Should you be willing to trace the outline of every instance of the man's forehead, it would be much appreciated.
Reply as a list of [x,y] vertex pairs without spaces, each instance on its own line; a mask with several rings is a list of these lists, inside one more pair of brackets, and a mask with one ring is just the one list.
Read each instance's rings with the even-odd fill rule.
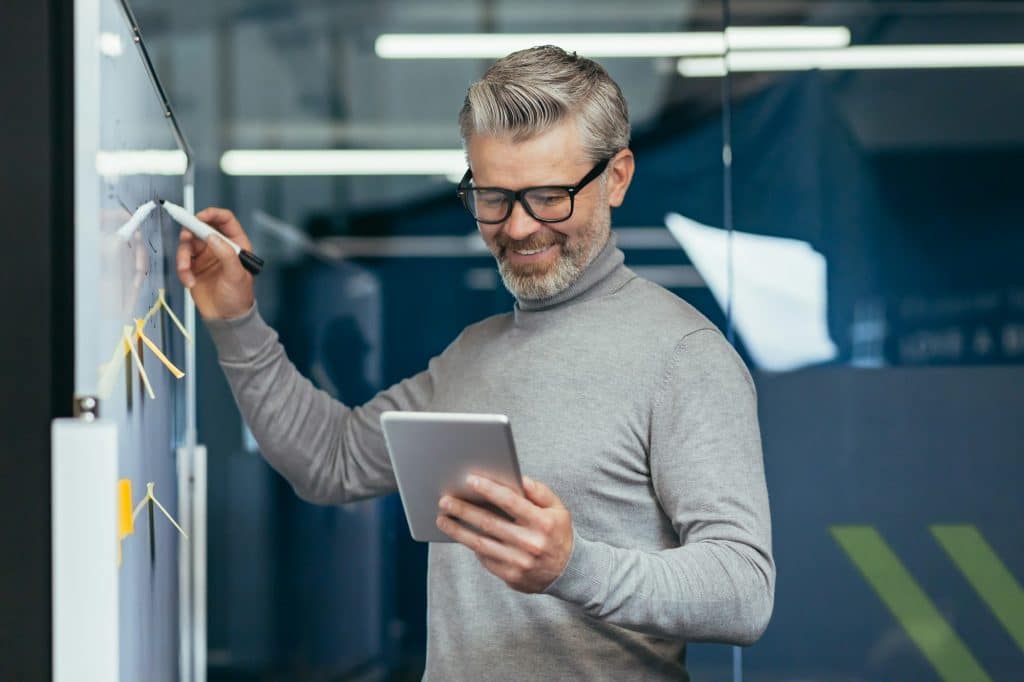
[[590,163],[575,131],[559,127],[526,140],[516,141],[511,136],[473,135],[467,143],[467,155],[476,183],[481,185],[526,186],[545,184],[573,184],[579,179],[574,177],[579,168]]

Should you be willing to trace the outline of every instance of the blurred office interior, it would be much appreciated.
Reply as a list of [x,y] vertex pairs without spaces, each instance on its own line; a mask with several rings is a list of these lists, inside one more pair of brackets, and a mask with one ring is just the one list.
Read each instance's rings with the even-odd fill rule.
[[[460,50],[459,36],[433,42],[420,40],[432,34],[682,34],[677,53],[641,36],[604,37],[584,44],[620,84],[631,106],[637,174],[625,204],[612,217],[628,265],[692,303],[727,333],[751,368],[758,388],[778,573],[774,618],[761,642],[743,651],[719,644],[693,644],[688,655],[694,680],[747,680],[1016,679],[1024,669],[1022,504],[1024,367],[1024,2],[819,0],[445,0],[283,0],[136,0],[134,7],[156,65],[197,158],[196,206],[219,205],[235,211],[269,264],[257,285],[260,310],[277,328],[292,359],[318,385],[351,405],[420,370],[469,323],[509,309],[512,303],[454,191],[463,170],[456,117],[467,87],[497,55]],[[201,333],[199,352],[199,439],[209,447],[209,676],[211,680],[419,680],[425,639],[425,547],[410,540],[397,496],[334,509],[306,505],[265,463],[241,422],[207,336]],[[319,172],[302,155],[266,156],[264,151],[338,151]]]

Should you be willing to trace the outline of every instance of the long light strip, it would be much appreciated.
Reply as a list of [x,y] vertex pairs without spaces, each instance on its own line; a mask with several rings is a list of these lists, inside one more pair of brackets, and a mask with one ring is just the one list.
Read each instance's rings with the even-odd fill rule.
[[304,176],[359,175],[440,175],[450,177],[459,177],[465,172],[466,164],[464,152],[459,149],[408,149],[404,150],[229,150],[221,156],[220,167],[225,174],[236,176]]
[[728,72],[794,71],[818,69],[825,70],[850,70],[1024,67],[1024,44],[937,44],[927,45],[852,46],[838,49],[816,50],[744,51],[730,53],[724,58],[687,58],[679,60],[677,68],[681,75],[689,77],[721,76]]
[[[321,248],[340,257],[473,257],[489,254],[488,249],[476,230],[464,236],[327,237],[316,240],[314,248],[312,241],[306,249]],[[677,242],[665,228],[651,227],[627,227],[615,227],[618,246],[624,249],[677,251],[679,247]],[[294,227],[258,211],[255,217],[261,226],[279,235],[292,233],[305,234]],[[289,236],[283,238],[293,242],[297,239]]]
[[731,27],[724,32],[576,33],[527,34],[496,33],[492,34],[382,34],[375,40],[375,51],[378,57],[389,59],[452,59],[497,58],[518,50],[538,45],[550,44],[594,58],[643,58],[723,55],[727,41],[732,49],[832,48],[850,45],[850,31],[844,26],[779,26],[775,27]]
[[179,150],[129,150],[107,151],[97,151],[95,164],[97,172],[103,177],[114,177],[126,175],[182,175],[186,172],[187,162],[186,154]]
[[751,27],[727,27],[724,32],[724,37],[730,50],[785,49],[822,49],[847,47],[851,41],[851,32],[846,26],[786,26],[764,27],[749,26]]

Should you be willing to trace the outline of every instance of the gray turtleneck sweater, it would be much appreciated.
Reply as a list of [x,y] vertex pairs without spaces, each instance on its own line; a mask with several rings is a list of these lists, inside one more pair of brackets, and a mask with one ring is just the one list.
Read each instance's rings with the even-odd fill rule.
[[484,568],[469,549],[457,544],[431,544],[429,553],[427,679],[440,681],[533,679],[685,680],[685,643],[692,640],[752,644],[763,632],[772,611],[775,575],[754,387],[740,359],[715,327],[687,303],[629,270],[612,238],[573,286],[547,301],[519,301],[511,311],[468,326],[424,371],[381,392],[363,406],[351,408],[331,399],[299,374],[255,308],[234,321],[207,321],[235,398],[265,457],[306,501],[339,504],[397,490],[378,419],[383,410],[503,413],[509,416],[523,473],[548,484],[571,512],[575,533],[572,553],[564,572],[541,594],[518,594]]

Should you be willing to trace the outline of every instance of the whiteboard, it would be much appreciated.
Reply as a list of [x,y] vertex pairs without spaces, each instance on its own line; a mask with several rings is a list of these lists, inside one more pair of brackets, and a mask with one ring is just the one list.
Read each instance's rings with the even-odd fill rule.
[[[76,394],[100,396],[100,417],[117,425],[117,478],[131,480],[133,504],[145,497],[147,484],[153,482],[155,496],[174,518],[193,515],[179,503],[178,448],[187,454],[195,444],[194,394],[194,349],[161,307],[144,325],[144,334],[186,377],[176,379],[141,340],[134,337],[134,320],[145,318],[164,289],[167,304],[192,336],[195,314],[173,268],[178,229],[164,212],[155,209],[126,242],[116,232],[140,205],[162,197],[192,210],[191,155],[150,62],[130,8],[120,0],[75,0],[75,306],[74,341]],[[122,541],[122,562],[117,572],[117,603],[110,606],[109,619],[97,613],[97,626],[116,629],[120,680],[157,680],[188,679],[185,660],[179,658],[189,625],[186,611],[179,617],[182,600],[180,557],[192,550],[168,520],[157,510],[151,532],[145,507],[132,534]],[[132,353],[124,353],[125,326],[155,397],[148,395]]]

